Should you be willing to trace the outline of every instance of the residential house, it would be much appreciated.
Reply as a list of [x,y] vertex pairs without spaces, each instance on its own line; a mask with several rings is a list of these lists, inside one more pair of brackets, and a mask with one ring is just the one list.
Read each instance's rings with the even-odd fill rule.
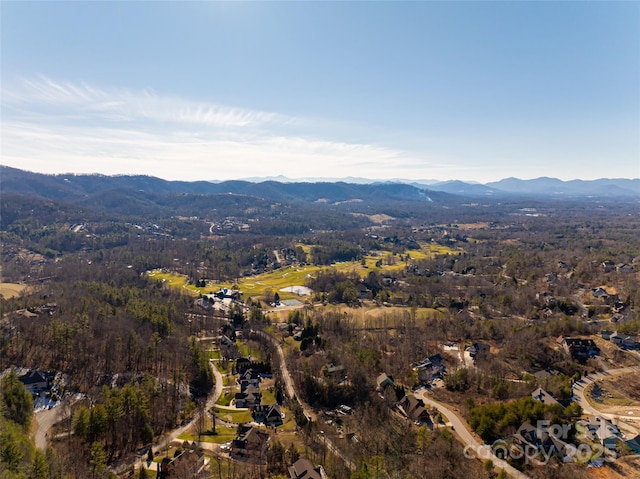
[[606,299],[608,298],[608,294],[606,290],[601,287],[596,288],[592,289],[592,295],[596,298],[602,299]]
[[159,479],[181,479],[186,478],[193,479],[201,477],[208,477],[208,474],[204,471],[205,467],[205,457],[203,453],[191,450],[178,453],[173,459],[165,458],[159,463],[156,477]]
[[413,364],[413,369],[418,372],[418,378],[420,382],[427,382],[436,377],[441,377],[446,371],[443,360],[440,354],[436,354],[425,359],[421,362]]
[[546,405],[550,406],[555,405],[560,405],[560,403],[550,394],[543,389],[539,388],[531,393],[531,396],[537,401],[541,402]]
[[239,350],[235,342],[227,336],[223,334],[220,339],[219,344],[222,356],[225,359],[234,359],[240,356]]
[[637,343],[635,339],[629,336],[624,335],[616,331],[616,332],[611,334],[610,341],[615,344],[619,347],[623,349],[634,349],[637,347]]
[[542,453],[546,456],[553,454],[560,460],[564,462],[570,462],[573,460],[572,456],[575,456],[575,446],[564,441],[562,439],[551,434],[546,430],[532,426],[530,423],[524,422],[513,436],[514,441],[523,446],[530,447]]
[[550,294],[552,293],[545,291],[543,291],[541,292],[536,293],[536,299],[539,301],[543,302],[546,306],[551,308],[557,305],[557,298]]
[[517,430],[513,437],[514,440],[521,445],[531,447],[538,451],[542,449],[548,450],[552,445],[549,434],[541,429],[533,426],[529,423],[525,422]]
[[252,369],[246,369],[239,377],[237,381],[241,388],[241,391],[244,391],[247,387],[252,386],[258,388],[260,384],[261,380],[260,374],[256,371]]
[[640,434],[633,438],[625,441],[626,446],[632,451],[636,454],[640,454]]
[[49,376],[45,372],[37,370],[30,370],[24,375],[19,377],[19,379],[33,395],[49,389]]
[[572,337],[574,338],[560,336],[557,341],[563,349],[571,355],[571,357],[581,362],[585,362],[590,357],[597,356],[600,352],[600,350],[592,339]]
[[260,390],[254,386],[250,385],[245,388],[245,390],[235,394],[234,403],[236,408],[253,408],[260,405],[262,399]]
[[342,404],[343,405],[339,405],[336,409],[337,412],[343,415],[352,415],[353,413],[353,409],[349,406]]
[[618,442],[622,439],[622,434],[619,428],[609,419],[596,416],[585,424],[590,439],[595,440],[605,447],[610,450],[615,450]]
[[323,371],[324,376],[329,379],[333,379],[335,382],[340,383],[344,382],[346,379],[345,367],[342,365],[337,365],[337,366],[332,363],[326,367]]
[[623,337],[624,337],[622,334],[616,331],[617,332],[614,332],[610,335],[609,340],[613,343],[618,346],[621,346]]
[[290,479],[329,479],[322,465],[315,465],[309,460],[301,458],[288,468]]
[[600,335],[601,333],[601,338],[606,340],[610,340],[610,338],[613,333],[612,331],[608,330],[604,329],[606,330],[601,330]]
[[226,299],[230,299],[236,301],[241,301],[242,297],[241,291],[233,289],[222,288],[222,289],[215,293],[215,297],[221,300]]
[[601,263],[601,265],[602,267],[605,272],[610,272],[614,270],[616,265],[615,264],[614,262],[609,260],[606,260]]
[[380,393],[384,394],[385,391],[387,387],[395,387],[395,384],[391,376],[390,376],[385,373],[381,373],[377,378],[376,382],[378,390]]
[[407,394],[402,398],[398,404],[398,407],[401,413],[413,421],[420,424],[432,424],[430,417],[423,401],[412,394]]
[[551,435],[550,439],[552,446],[550,450],[560,461],[565,462],[575,462],[576,456],[575,452],[576,450],[576,446],[572,444],[568,443],[557,437]]
[[283,424],[283,415],[280,408],[277,404],[272,404],[270,405],[258,405],[254,407],[252,411],[252,415],[256,423],[263,423],[268,426],[275,426]]
[[230,457],[237,459],[241,459],[253,462],[262,463],[266,463],[266,454],[268,449],[269,435],[266,431],[260,429],[252,426],[243,426],[239,426],[239,432],[237,437],[232,441],[230,449]]
[[616,272],[626,274],[630,274],[635,272],[635,268],[631,265],[625,263],[621,263],[616,265]]
[[637,342],[633,337],[629,336],[625,336],[622,340],[621,348],[626,349],[635,349],[639,346]]
[[469,354],[471,358],[475,361],[479,357],[486,355],[489,351],[489,345],[482,343],[474,342],[469,349]]
[[618,298],[617,298],[615,299],[614,299],[612,308],[614,313],[619,313],[629,306],[626,302],[623,301]]

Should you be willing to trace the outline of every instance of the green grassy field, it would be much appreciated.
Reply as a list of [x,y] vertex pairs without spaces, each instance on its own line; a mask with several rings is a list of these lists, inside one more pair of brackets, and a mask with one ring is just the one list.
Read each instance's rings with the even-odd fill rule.
[[[218,424],[216,427],[216,434],[212,434],[208,428],[207,433],[206,433],[201,436],[201,441],[206,442],[220,444],[231,441],[236,437],[237,432],[237,428],[233,427],[226,427]],[[182,434],[178,437],[180,440],[197,441],[198,439],[197,435],[192,431],[189,431]],[[211,425],[209,423],[208,426],[209,429]]]
[[263,352],[261,350],[254,348],[250,348],[246,342],[238,340],[236,344],[239,350],[241,356],[246,357],[250,357],[254,361],[262,361],[264,358]]
[[225,406],[229,406],[231,402],[234,398],[236,393],[232,392],[227,392],[221,395],[216,403],[218,405]]
[[188,277],[185,275],[181,275],[176,273],[166,272],[159,270],[154,270],[147,272],[147,276],[156,280],[160,281],[169,286],[175,288],[188,290],[191,293],[195,295],[199,294],[198,288],[193,285],[188,285]]
[[262,403],[265,404],[275,404],[276,402],[275,393],[270,391],[267,389],[261,389],[262,397]]
[[[294,265],[257,275],[239,279],[237,283],[226,282],[209,284],[206,288],[199,288],[188,284],[187,276],[155,270],[149,272],[148,276],[164,282],[172,287],[184,289],[195,295],[214,292],[221,288],[239,288],[245,297],[262,297],[268,288],[274,292],[278,291],[281,299],[288,299],[299,298],[295,293],[281,292],[280,290],[287,287],[304,285],[308,277],[315,276],[318,272],[332,268],[342,272],[354,272],[364,278],[370,271],[385,272],[400,271],[413,261],[418,261],[440,255],[453,254],[455,251],[445,246],[433,244],[423,243],[420,250],[411,250],[401,255],[394,255],[388,251],[381,251],[376,255],[366,255],[363,263],[359,261],[340,262],[330,267],[309,265],[304,266]],[[382,262],[382,266],[375,266],[378,261]],[[402,255],[403,261],[399,260]]]
[[225,422],[237,424],[251,422],[253,419],[250,411],[246,410],[233,410],[221,409],[215,406],[216,416]]

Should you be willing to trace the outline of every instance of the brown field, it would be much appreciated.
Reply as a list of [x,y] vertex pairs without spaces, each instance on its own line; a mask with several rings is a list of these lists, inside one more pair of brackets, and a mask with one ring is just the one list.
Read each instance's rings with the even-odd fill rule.
[[[438,310],[430,308],[415,308],[413,311],[411,308],[399,306],[378,306],[372,302],[366,302],[362,307],[350,307],[343,305],[335,305],[331,304],[323,306],[319,305],[314,306],[317,308],[321,307],[328,311],[333,311],[346,314],[353,318],[359,327],[391,327],[396,325],[398,321],[402,321],[407,315],[415,314],[416,322],[433,316],[439,314]],[[290,311],[288,310],[270,311],[269,316],[276,322],[286,322]]]
[[390,221],[394,219],[393,217],[385,214],[376,214],[374,215],[370,215],[369,217],[372,221],[376,223],[381,224],[385,222]]
[[640,374],[636,373],[632,374],[628,374],[617,378],[607,382],[613,386],[613,388],[619,391],[630,398],[632,400],[636,402],[640,402]]
[[0,283],[0,294],[3,298],[8,299],[19,296],[20,294],[28,288],[28,286],[23,284],[7,283]]
[[640,458],[636,456],[623,458],[599,468],[589,468],[585,469],[587,479],[627,479],[640,477]]
[[476,222],[478,223],[473,223],[459,224],[457,225],[459,229],[466,230],[470,230],[487,229],[490,225],[486,222]]
[[626,407],[640,407],[640,373],[634,373],[611,379],[598,382],[603,391],[607,391],[609,395],[604,399],[603,403],[608,406],[616,406],[620,405]]

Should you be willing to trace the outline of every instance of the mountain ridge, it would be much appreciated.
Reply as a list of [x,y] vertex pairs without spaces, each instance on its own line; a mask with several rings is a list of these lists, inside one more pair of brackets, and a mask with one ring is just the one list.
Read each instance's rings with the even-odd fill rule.
[[365,178],[350,177],[334,181],[327,179],[320,181],[292,180],[283,176],[257,181],[257,177],[239,180],[213,181],[189,181],[167,180],[147,175],[56,174],[52,175],[30,172],[6,166],[0,165],[0,183],[3,192],[76,202],[94,194],[108,190],[130,189],[161,194],[237,194],[262,197],[279,201],[328,202],[342,202],[352,200],[367,200],[430,201],[442,194],[471,198],[503,198],[526,197],[569,198],[640,198],[640,179],[610,178],[564,181],[556,178],[546,177],[524,180],[512,177],[484,184],[457,180],[444,181],[428,180],[369,180]]

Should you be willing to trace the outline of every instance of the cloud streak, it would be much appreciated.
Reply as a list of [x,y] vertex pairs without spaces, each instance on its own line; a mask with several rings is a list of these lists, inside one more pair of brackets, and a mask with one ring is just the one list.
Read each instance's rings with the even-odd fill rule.
[[[173,179],[227,179],[284,174],[292,178],[314,176],[341,176],[396,177],[401,174],[424,176],[424,158],[380,145],[339,141],[312,136],[308,119],[301,120],[275,113],[249,110],[161,95],[149,90],[102,89],[81,83],[57,82],[44,77],[35,80],[27,80],[17,87],[2,91],[2,126],[3,164],[48,173],[148,174]],[[290,128],[301,124],[307,124],[308,134],[293,133]]]
[[2,92],[2,102],[4,107],[38,112],[56,109],[63,114],[72,111],[75,117],[81,116],[87,119],[98,119],[116,121],[132,121],[147,120],[157,122],[234,128],[253,127],[281,121],[275,113],[247,110],[169,96],[161,96],[148,89],[137,92],[126,89],[102,89],[90,86],[85,83],[56,82],[46,77],[41,77],[36,80],[24,80],[18,87]]

